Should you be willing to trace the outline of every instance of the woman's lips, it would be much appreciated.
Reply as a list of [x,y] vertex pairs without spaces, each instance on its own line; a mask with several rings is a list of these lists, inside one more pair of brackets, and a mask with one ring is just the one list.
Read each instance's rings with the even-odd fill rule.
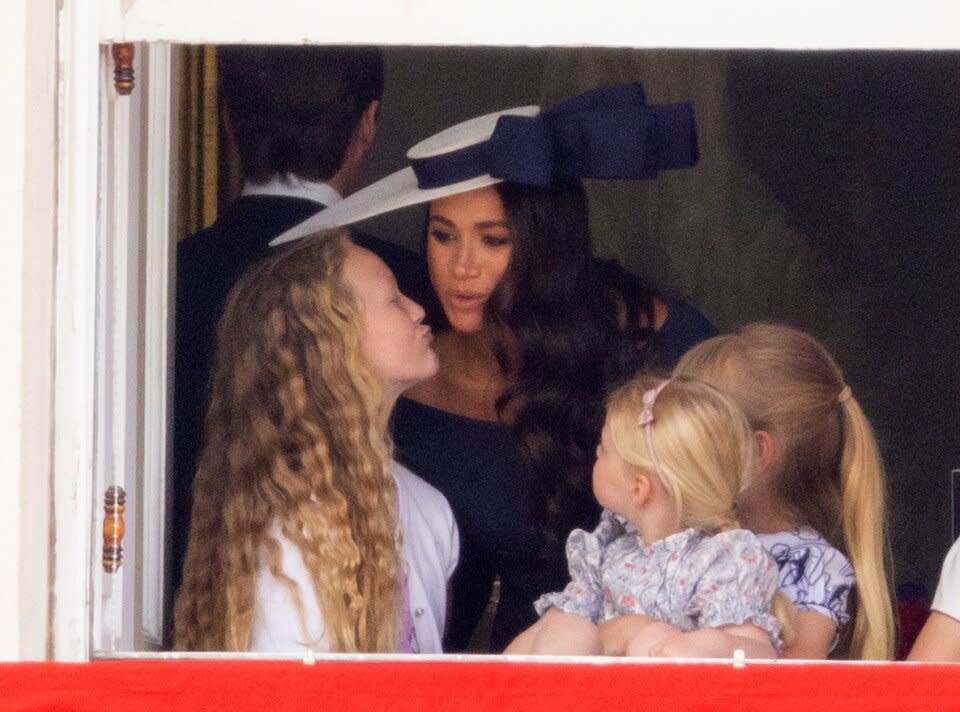
[[433,340],[433,337],[431,327],[427,325],[421,325],[418,329],[418,333],[419,337],[425,340],[429,343]]
[[474,309],[483,304],[487,295],[483,293],[473,292],[454,292],[449,295],[450,303],[456,308],[464,310],[469,310]]

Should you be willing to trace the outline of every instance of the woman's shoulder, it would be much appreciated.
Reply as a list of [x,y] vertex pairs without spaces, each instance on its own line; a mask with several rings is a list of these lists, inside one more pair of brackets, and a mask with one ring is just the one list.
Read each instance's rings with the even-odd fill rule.
[[708,338],[717,334],[718,330],[700,310],[682,296],[661,294],[656,296],[666,307],[667,316],[660,331],[669,330],[701,339]]
[[698,343],[719,334],[718,329],[695,307],[682,297],[670,295],[658,295],[657,297],[666,308],[666,318],[657,332],[655,362],[655,367],[672,368],[684,353]]
[[616,295],[615,300],[629,317],[637,320],[635,325],[641,333],[650,334],[650,320],[653,320],[652,360],[649,367],[670,369],[688,349],[697,343],[718,334],[718,330],[695,306],[680,296],[647,287],[641,279],[625,268],[617,260],[597,260],[598,275],[602,284]]

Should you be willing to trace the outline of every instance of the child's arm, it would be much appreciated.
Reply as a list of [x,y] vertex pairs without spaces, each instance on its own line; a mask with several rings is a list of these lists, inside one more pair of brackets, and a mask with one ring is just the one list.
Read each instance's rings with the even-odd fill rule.
[[593,621],[598,619],[603,599],[601,576],[604,551],[609,542],[622,531],[622,526],[614,520],[612,514],[605,511],[596,529],[590,533],[576,528],[568,537],[566,551],[571,578],[570,582],[562,592],[544,594],[533,604],[541,619],[511,642],[504,652],[512,654],[555,654],[594,655],[602,653],[599,632]]
[[557,608],[550,608],[537,622],[514,639],[504,651],[505,654],[556,655],[597,655],[601,653],[601,647],[599,631],[593,623],[581,616],[563,611]]
[[802,659],[826,659],[831,649],[836,632],[836,625],[832,618],[818,612],[807,610],[798,610],[795,615],[793,624],[794,630],[794,638],[784,646],[781,656],[785,658]]
[[918,661],[960,662],[960,621],[940,611],[933,610],[920,632],[908,656],[909,661]]
[[740,624],[713,628],[704,628],[687,632],[679,632],[650,647],[649,655],[659,657],[674,657],[687,658],[692,657],[715,658],[733,657],[735,650],[742,650],[746,657],[757,659],[775,659],[777,655],[766,631],[759,627],[751,624]]
[[638,635],[644,627],[656,621],[651,616],[635,615],[623,615],[600,624],[599,631],[602,650],[604,655],[615,656],[625,655],[630,641]]

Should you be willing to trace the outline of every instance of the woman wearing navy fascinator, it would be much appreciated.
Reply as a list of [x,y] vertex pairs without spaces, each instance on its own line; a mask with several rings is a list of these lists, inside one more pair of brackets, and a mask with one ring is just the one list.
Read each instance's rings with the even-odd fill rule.
[[490,635],[489,649],[500,650],[537,618],[532,602],[567,579],[563,542],[571,528],[595,526],[599,512],[591,493],[591,471],[608,392],[642,367],[669,368],[688,347],[716,332],[692,306],[648,289],[616,263],[593,257],[587,202],[581,179],[653,179],[661,170],[693,167],[698,157],[694,116],[690,103],[649,105],[639,83],[593,90],[544,111],[531,105],[490,114],[453,126],[414,146],[408,153],[409,166],[361,190],[278,238],[279,243],[328,227],[348,224],[412,204],[429,203],[424,249],[436,300],[433,321],[440,364],[437,376],[407,391],[394,410],[393,431],[398,459],[443,492],[453,508],[461,534],[461,562],[453,581],[453,606],[445,648],[465,649],[499,579],[499,600]]

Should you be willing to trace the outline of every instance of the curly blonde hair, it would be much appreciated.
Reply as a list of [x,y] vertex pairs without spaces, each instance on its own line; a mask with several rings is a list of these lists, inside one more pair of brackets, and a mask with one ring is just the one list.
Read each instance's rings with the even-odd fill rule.
[[294,598],[304,627],[303,605],[294,582],[281,572],[280,544],[269,532],[273,525],[300,550],[316,591],[330,651],[383,652],[396,650],[401,593],[398,578],[401,562],[396,535],[395,496],[390,467],[390,447],[382,428],[381,383],[363,355],[357,307],[341,276],[347,247],[346,232],[338,231],[309,238],[255,265],[232,289],[218,328],[217,351],[212,377],[212,398],[206,418],[205,441],[194,484],[192,519],[182,582],[175,604],[174,646],[179,650],[247,651],[255,608],[258,564],[263,558],[273,576],[285,583]]
[[885,525],[886,491],[883,461],[868,419],[846,385],[842,371],[824,346],[808,333],[787,326],[769,323],[749,323],[734,333],[714,337],[693,347],[678,363],[675,373],[702,379],[724,390],[740,405],[754,429],[772,433],[784,449],[783,465],[776,480],[779,497],[791,510],[797,523],[811,526],[849,558],[855,573],[854,619],[846,650],[851,657],[867,659],[890,659],[893,653],[894,623],[891,600],[890,549]]

